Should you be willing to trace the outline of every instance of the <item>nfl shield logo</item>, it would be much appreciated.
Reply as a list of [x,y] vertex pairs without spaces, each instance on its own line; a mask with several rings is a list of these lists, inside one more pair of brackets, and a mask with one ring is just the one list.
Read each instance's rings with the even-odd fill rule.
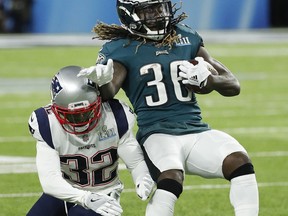
[[89,138],[88,134],[84,134],[82,137],[83,141],[86,142],[90,139]]

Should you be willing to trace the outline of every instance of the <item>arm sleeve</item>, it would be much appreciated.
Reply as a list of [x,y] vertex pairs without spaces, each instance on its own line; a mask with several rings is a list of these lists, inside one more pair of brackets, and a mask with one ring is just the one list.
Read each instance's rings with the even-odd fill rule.
[[118,152],[119,156],[123,161],[130,172],[132,176],[134,184],[136,185],[138,184],[138,180],[140,179],[147,174],[149,174],[149,171],[147,166],[144,160],[144,158],[142,150],[140,146],[132,133],[126,137],[123,137],[123,142],[118,148]]
[[140,179],[147,174],[149,174],[149,171],[145,161],[144,160],[143,152],[133,133],[133,128],[135,121],[135,116],[133,112],[129,107],[128,105],[122,103],[123,107],[125,111],[129,126],[127,131],[122,137],[119,142],[118,148],[118,152],[119,156],[123,161],[125,164],[127,168],[131,173],[133,180],[134,184],[137,185],[138,179]]
[[37,147],[36,164],[38,172],[39,179],[44,193],[48,194],[62,200],[73,203],[79,204],[84,206],[85,199],[90,193],[90,192],[78,189],[71,186],[62,176],[60,165],[59,155],[57,151],[48,146],[49,145],[42,141],[37,141]]

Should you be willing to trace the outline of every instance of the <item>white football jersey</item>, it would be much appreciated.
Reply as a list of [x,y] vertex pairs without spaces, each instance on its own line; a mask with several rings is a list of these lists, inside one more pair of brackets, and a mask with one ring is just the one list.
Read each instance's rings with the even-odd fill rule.
[[[37,155],[36,159],[38,172],[42,188],[45,181],[44,177],[49,181],[54,181],[53,184],[51,182],[45,183],[52,187],[56,184],[65,184],[61,181],[55,182],[54,178],[47,179],[44,175],[49,175],[46,170],[50,170],[51,172],[59,166],[61,170],[62,177],[74,188],[87,191],[109,193],[114,189],[123,187],[119,179],[117,172],[119,157],[125,162],[128,169],[131,170],[139,163],[144,160],[142,151],[133,134],[132,130],[135,120],[134,112],[124,103],[117,100],[110,100],[110,101],[102,103],[101,118],[95,128],[87,134],[77,135],[68,133],[64,130],[51,109],[51,105],[37,109],[31,115],[29,119],[29,128],[32,135],[37,141]],[[69,187],[65,186],[57,185],[62,191],[53,190],[48,188],[48,193],[65,200],[72,201],[76,201],[69,198]],[[46,158],[45,154],[54,151],[58,154],[58,161],[55,162],[55,157]],[[129,154],[129,149],[133,146],[133,152]],[[63,190],[67,190],[66,196],[63,194]],[[54,167],[51,166],[54,162]],[[43,178],[43,183],[40,179]]]

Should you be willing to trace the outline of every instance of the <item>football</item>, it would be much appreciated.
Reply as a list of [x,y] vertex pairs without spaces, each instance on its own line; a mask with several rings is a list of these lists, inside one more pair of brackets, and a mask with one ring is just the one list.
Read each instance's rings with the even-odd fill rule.
[[[197,86],[195,86],[187,84],[185,86],[189,91],[193,91],[194,93],[203,94],[208,93],[206,89],[204,88],[201,89]],[[209,63],[205,61],[204,61],[207,67],[207,69],[212,73],[210,74],[216,75],[218,74],[217,70]],[[199,62],[195,59],[192,59],[188,61],[194,65],[197,65],[198,63]]]
[[[204,61],[208,69],[211,73],[211,74],[216,75],[218,74],[217,70],[209,63],[206,61]],[[198,63],[199,62],[195,59],[192,59],[188,61],[194,65],[197,65]]]

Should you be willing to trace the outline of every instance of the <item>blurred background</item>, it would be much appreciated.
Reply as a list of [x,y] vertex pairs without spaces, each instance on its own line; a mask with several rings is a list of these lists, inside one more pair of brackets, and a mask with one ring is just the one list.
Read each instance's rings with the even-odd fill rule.
[[[119,24],[116,12],[115,4],[115,0],[87,0],[83,1],[75,0],[4,0],[0,0],[0,33],[89,33],[97,21],[102,21],[110,24],[112,23]],[[183,0],[183,9],[190,16],[184,21],[196,30],[219,29],[255,29],[288,27],[288,0],[240,0],[236,1],[226,0]],[[181,0],[173,0],[174,3],[179,3]]]

